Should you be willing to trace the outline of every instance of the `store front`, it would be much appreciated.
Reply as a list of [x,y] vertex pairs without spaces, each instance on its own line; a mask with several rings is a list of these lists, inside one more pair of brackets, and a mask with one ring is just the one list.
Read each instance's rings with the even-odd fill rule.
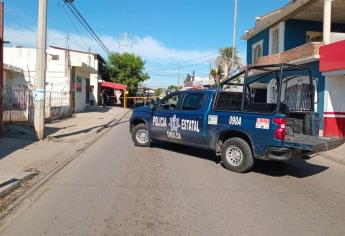
[[324,105],[325,103],[324,112],[324,136],[333,137],[345,137],[345,52],[345,40],[339,42],[327,45],[320,48],[320,70],[325,77],[325,96]]
[[[115,83],[104,81],[103,80],[100,84],[100,88],[101,86],[102,90],[105,89],[109,90],[107,92],[108,96],[110,99],[109,103],[112,105],[124,105],[122,99],[124,99],[124,98],[120,96],[125,96],[127,89],[127,85]],[[99,96],[101,96],[102,91],[99,91]],[[98,101],[102,101],[101,97]]]

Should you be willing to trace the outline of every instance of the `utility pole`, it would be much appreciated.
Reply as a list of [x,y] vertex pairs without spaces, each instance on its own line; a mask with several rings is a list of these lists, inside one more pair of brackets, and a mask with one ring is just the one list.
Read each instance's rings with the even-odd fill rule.
[[3,48],[4,40],[3,42],[4,30],[4,2],[0,2],[0,138],[3,134],[3,92]]
[[180,84],[180,71],[181,65],[182,64],[178,63],[178,83],[177,85],[179,88]]
[[212,64],[212,59],[210,59],[209,68],[209,80],[211,80]]
[[235,51],[236,39],[236,35],[237,19],[237,0],[234,0],[234,18],[233,33],[232,50],[231,69],[230,67],[231,73],[233,72],[235,56]]
[[124,47],[125,49],[125,53],[129,52],[128,51],[128,47],[132,47],[131,48],[133,47],[133,42],[130,42],[128,39],[128,33],[126,32],[125,31],[123,44],[120,43],[119,47]]
[[34,107],[34,125],[37,139],[41,141],[44,137],[45,121],[45,93],[46,71],[46,47],[47,41],[46,43],[47,33],[47,0],[39,0],[38,26],[37,50],[36,65],[36,75],[34,87],[35,88],[34,93],[34,100],[35,98]]
[[66,48],[68,51],[69,47],[69,43],[70,37],[68,33],[66,36]]

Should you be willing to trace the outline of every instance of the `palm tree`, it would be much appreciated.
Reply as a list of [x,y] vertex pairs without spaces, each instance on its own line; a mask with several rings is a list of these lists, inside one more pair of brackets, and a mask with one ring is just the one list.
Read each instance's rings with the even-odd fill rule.
[[216,85],[217,84],[220,82],[222,73],[222,69],[219,65],[217,69],[212,69],[210,72],[210,79],[211,77],[214,81]]
[[235,47],[234,57],[234,61],[232,61],[232,57],[233,49],[232,47],[225,47],[227,48],[223,48],[219,49],[219,55],[216,60],[216,64],[218,68],[220,67],[224,73],[224,78],[227,78],[229,75],[231,70],[241,67],[241,58],[239,57],[237,49]]

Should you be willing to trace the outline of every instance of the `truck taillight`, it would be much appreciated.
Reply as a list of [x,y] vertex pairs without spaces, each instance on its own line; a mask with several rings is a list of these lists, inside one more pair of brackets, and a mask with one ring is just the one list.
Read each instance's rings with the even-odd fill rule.
[[275,131],[275,139],[280,140],[285,140],[286,130],[286,119],[284,118],[275,118],[274,117],[273,122],[278,125],[278,127]]

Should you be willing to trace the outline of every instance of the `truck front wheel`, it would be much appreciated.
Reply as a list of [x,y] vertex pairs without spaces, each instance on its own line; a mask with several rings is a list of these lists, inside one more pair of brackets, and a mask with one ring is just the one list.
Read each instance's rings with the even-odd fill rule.
[[241,173],[249,171],[253,166],[254,164],[253,154],[249,145],[246,141],[240,138],[231,138],[229,139],[223,143],[221,151],[221,158],[224,165],[227,169],[236,172]]
[[150,146],[150,142],[149,133],[146,125],[142,123],[137,125],[132,129],[131,136],[132,134],[132,139],[136,146],[145,147],[146,147]]

